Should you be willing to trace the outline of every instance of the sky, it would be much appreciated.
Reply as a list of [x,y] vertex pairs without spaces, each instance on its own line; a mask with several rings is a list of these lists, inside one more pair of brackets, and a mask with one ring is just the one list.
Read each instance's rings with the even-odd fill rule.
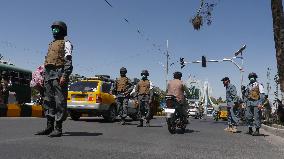
[[[248,45],[243,54],[244,60],[244,84],[248,83],[247,75],[251,72],[257,73],[260,81],[266,88],[267,78],[267,68],[271,67],[271,83],[274,88],[273,78],[276,72],[276,62],[272,23],[272,15],[269,0],[215,0],[218,4],[212,12],[213,22],[209,27],[205,23],[199,31],[194,30],[189,20],[194,16],[199,6],[199,0],[108,0],[110,7],[105,0],[71,0],[67,1],[59,0],[40,1],[36,0],[1,0],[0,11],[1,26],[0,33],[0,52],[5,58],[16,65],[33,71],[44,62],[44,58],[47,52],[48,44],[53,40],[50,27],[53,21],[62,20],[68,25],[68,38],[74,46],[73,55],[74,73],[86,76],[93,76],[97,74],[107,74],[114,78],[119,77],[119,69],[123,66],[128,69],[127,75],[131,78],[140,77],[141,70],[146,69],[150,72],[149,78],[158,87],[165,89],[166,81],[165,67],[166,57],[164,53],[168,50],[170,57],[170,63],[176,63],[169,68],[168,79],[172,79],[172,72],[177,71],[183,72],[183,80],[187,80],[189,76],[194,77],[202,81],[208,81],[212,89],[212,97],[225,97],[225,88],[220,80],[227,75],[235,86],[240,89],[241,78],[240,71],[231,62],[208,63],[206,68],[201,67],[201,64],[188,64],[181,70],[178,62],[180,57],[184,57],[186,61],[192,61],[201,60],[201,56],[206,56],[207,60],[229,58],[234,57],[234,52],[244,45]],[[242,62],[237,59],[238,64]]]

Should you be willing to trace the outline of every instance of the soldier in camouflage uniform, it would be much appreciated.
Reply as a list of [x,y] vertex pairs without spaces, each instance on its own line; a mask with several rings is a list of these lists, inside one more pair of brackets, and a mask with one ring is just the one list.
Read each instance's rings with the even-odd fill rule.
[[127,76],[126,78],[127,69],[123,67],[120,70],[120,75],[121,77],[117,79],[116,80],[112,89],[112,94],[116,95],[116,101],[119,114],[121,118],[121,125],[125,125],[125,119],[127,116],[127,109],[128,103],[130,96],[131,91],[133,90],[133,86],[130,79]]
[[140,122],[138,126],[136,127],[143,127],[143,118],[147,119],[146,120],[146,126],[149,127],[150,125],[151,114],[150,110],[150,105],[152,98],[153,95],[151,90],[150,89],[150,82],[147,77],[149,76],[149,72],[146,70],[142,70],[141,74],[142,78],[138,83],[136,87],[135,88],[135,92],[137,92],[138,96],[139,109],[140,115],[141,118],[139,120]]
[[[73,68],[72,63],[72,54],[73,46],[69,40],[65,40],[65,36],[67,36],[67,26],[64,22],[60,21],[55,21],[51,27],[54,39],[49,45],[47,56],[45,57],[44,68],[45,66],[44,73],[44,101],[43,106],[45,111],[45,115],[47,119],[47,127],[43,130],[36,133],[36,135],[48,135],[51,137],[58,137],[62,136],[62,123],[66,120],[67,116],[67,89],[68,85],[69,77],[72,72]],[[55,128],[54,126],[54,122],[56,122]]]
[[[263,85],[259,83],[256,79],[258,76],[254,72],[250,73],[248,77],[250,81],[250,82],[247,86],[244,93],[246,101],[246,119],[249,129],[247,133],[248,134],[255,136],[261,135],[259,133],[259,130],[261,126],[261,110],[263,107],[264,97],[265,97]],[[253,126],[255,126],[255,132],[253,132]]]
[[228,77],[224,77],[221,81],[223,81],[224,87],[226,87],[226,99],[227,103],[228,119],[228,127],[223,130],[235,133],[237,132],[237,127],[239,120],[237,116],[235,114],[237,113],[238,109],[235,107],[237,102],[238,102],[238,99],[236,87],[232,84],[230,83],[230,79]]

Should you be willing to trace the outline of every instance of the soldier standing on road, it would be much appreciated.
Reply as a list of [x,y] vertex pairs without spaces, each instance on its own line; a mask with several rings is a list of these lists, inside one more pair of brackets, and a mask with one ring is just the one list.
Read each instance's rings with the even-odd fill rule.
[[138,95],[138,99],[140,116],[139,122],[140,121],[139,125],[136,127],[143,127],[143,118],[147,119],[146,120],[146,126],[148,127],[150,126],[151,112],[150,105],[152,98],[153,95],[151,90],[150,89],[150,82],[147,77],[149,76],[149,72],[146,70],[142,70],[141,74],[142,78],[138,83],[135,89],[135,93],[136,91]]
[[176,109],[179,113],[180,114],[183,121],[187,124],[188,122],[187,117],[187,113],[186,109],[187,103],[185,96],[185,92],[186,94],[190,94],[190,93],[188,89],[183,82],[182,80],[181,82],[182,73],[180,72],[174,72],[173,77],[174,75],[174,79],[169,81],[168,86],[167,84],[167,89],[166,91],[167,95],[172,95],[176,97],[176,101],[177,101],[176,105]]
[[228,77],[224,77],[221,81],[223,81],[224,87],[226,87],[226,99],[227,103],[228,119],[228,127],[223,130],[235,133],[237,132],[237,127],[239,120],[237,116],[235,115],[237,110],[239,109],[235,107],[238,105],[235,105],[238,101],[237,91],[235,86],[234,85],[230,83],[230,79]]
[[[64,22],[60,21],[55,21],[51,27],[54,39],[49,45],[47,56],[45,57],[44,68],[45,66],[44,73],[44,101],[43,105],[45,113],[47,120],[47,127],[43,130],[36,133],[36,135],[48,135],[51,137],[58,137],[62,136],[62,123],[66,120],[67,116],[67,91],[69,76],[72,72],[73,68],[72,63],[72,54],[73,46],[69,40],[65,40],[65,36],[67,36],[67,26]],[[55,130],[54,129],[54,122],[56,121]]]
[[127,116],[127,109],[128,103],[130,96],[131,91],[133,90],[133,86],[130,79],[127,76],[126,78],[127,69],[123,67],[120,70],[120,75],[121,77],[117,79],[116,80],[112,89],[112,94],[116,95],[116,101],[118,109],[119,114],[121,118],[121,125],[125,125],[125,119]]
[[[263,108],[264,96],[265,98],[264,90],[263,86],[255,79],[258,77],[257,74],[252,72],[253,73],[250,73],[248,77],[250,81],[245,90],[246,106],[246,118],[249,129],[250,130],[246,133],[254,136],[258,136],[260,135],[259,130],[261,126],[261,109]],[[256,129],[254,133],[253,131],[253,127],[254,125]]]

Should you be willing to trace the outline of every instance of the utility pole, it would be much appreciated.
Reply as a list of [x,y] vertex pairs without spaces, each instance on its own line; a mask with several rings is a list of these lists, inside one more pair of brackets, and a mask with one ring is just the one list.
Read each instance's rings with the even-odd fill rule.
[[167,39],[167,44],[166,57],[166,90],[167,88],[168,79],[169,65],[169,59],[168,46],[168,41]]
[[270,84],[270,76],[271,68],[268,67],[267,70],[267,94],[269,97],[270,89],[271,89]]

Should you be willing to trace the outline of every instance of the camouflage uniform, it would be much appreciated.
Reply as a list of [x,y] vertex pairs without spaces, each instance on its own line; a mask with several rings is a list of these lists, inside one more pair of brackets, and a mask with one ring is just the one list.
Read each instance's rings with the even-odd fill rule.
[[133,86],[131,82],[131,80],[126,77],[121,77],[115,80],[114,86],[112,89],[112,94],[116,95],[116,100],[118,111],[122,121],[122,124],[125,124],[125,119],[127,116],[127,109],[128,103],[130,96],[131,91],[133,90]]
[[140,122],[140,126],[142,125],[143,127],[143,117],[147,120],[147,124],[149,124],[150,118],[151,120],[150,102],[152,99],[152,93],[150,89],[150,81],[147,79],[143,80],[143,79],[139,81],[135,89],[137,89],[134,91],[138,93],[138,99],[140,115],[141,115]]
[[246,106],[246,117],[248,126],[251,127],[255,126],[255,128],[260,128],[261,126],[261,109],[257,107],[259,106],[257,105],[262,105],[262,104],[264,101],[264,94],[263,87],[260,83],[256,82],[249,84],[246,88],[245,96],[247,97]]
[[228,125],[230,126],[234,126],[238,125],[239,119],[236,115],[238,111],[238,110],[234,108],[236,102],[238,102],[238,99],[236,87],[233,84],[229,83],[227,87],[226,85],[226,99],[227,103],[228,117]]
[[[73,68],[72,63],[72,53],[73,47],[70,41],[64,39],[65,36],[67,36],[67,27],[65,23],[61,21],[57,21],[52,24],[51,28],[54,38],[54,39],[49,45],[47,54],[45,58],[44,67],[44,71],[43,75],[44,79],[44,98],[43,105],[45,113],[47,120],[47,127],[43,130],[36,133],[36,135],[46,135],[50,134],[50,137],[58,137],[62,136],[62,123],[66,120],[67,116],[67,97],[68,85],[69,77],[72,72]],[[54,121],[56,121],[55,132],[54,129]]]

